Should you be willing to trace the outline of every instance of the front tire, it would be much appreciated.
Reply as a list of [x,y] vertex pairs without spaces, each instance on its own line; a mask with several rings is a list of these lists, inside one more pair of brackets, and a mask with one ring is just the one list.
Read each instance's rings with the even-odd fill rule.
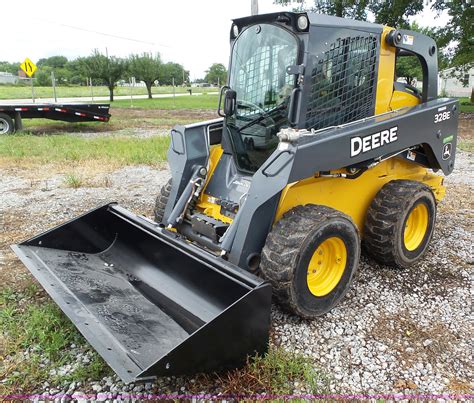
[[384,185],[372,202],[368,210],[364,230],[364,248],[367,254],[382,264],[405,268],[409,267],[421,259],[426,252],[433,234],[436,218],[436,201],[430,188],[424,184],[419,182],[406,180],[394,180]]
[[347,293],[358,265],[360,254],[360,241],[357,229],[351,219],[343,213],[329,207],[318,205],[307,205],[296,207],[286,213],[274,226],[268,236],[262,252],[261,270],[263,275],[273,286],[275,298],[283,308],[304,318],[312,319],[331,310]]
[[155,202],[154,214],[155,218],[155,222],[161,224],[163,219],[164,213],[171,189],[172,183],[171,177],[164,186],[162,186],[158,195]]

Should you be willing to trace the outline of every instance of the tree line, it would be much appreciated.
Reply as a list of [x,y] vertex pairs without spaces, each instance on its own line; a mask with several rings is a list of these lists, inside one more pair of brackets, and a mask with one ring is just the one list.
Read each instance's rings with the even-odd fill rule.
[[[145,84],[150,100],[152,96],[152,87],[156,82],[160,85],[174,85],[178,86],[190,84],[190,74],[182,65],[174,62],[164,63],[158,53],[154,54],[149,53],[133,54],[126,58],[104,55],[96,49],[90,56],[69,60],[64,56],[55,56],[39,59],[37,63],[38,70],[35,74],[35,83],[39,86],[50,86],[52,82],[52,71],[57,85],[88,85],[88,80],[92,80],[92,85],[105,85],[109,89],[110,101],[114,99],[114,90],[120,80],[128,81],[131,76]],[[227,74],[225,66],[215,62],[206,72],[205,83],[225,85]],[[0,71],[5,71],[17,75],[20,63],[0,62]]]

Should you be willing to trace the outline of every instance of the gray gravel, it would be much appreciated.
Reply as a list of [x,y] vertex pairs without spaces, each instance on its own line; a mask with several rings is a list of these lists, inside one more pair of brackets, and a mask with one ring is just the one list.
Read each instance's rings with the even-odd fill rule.
[[[472,393],[474,376],[472,299],[473,295],[473,231],[472,194],[474,182],[472,154],[459,152],[455,172],[446,179],[448,194],[446,200],[441,204],[434,238],[425,260],[408,271],[383,267],[363,257],[352,289],[342,303],[330,313],[313,321],[305,321],[282,312],[276,305],[272,310],[274,342],[291,351],[296,350],[314,359],[314,365],[330,378],[330,392],[345,393]],[[98,205],[114,201],[138,213],[151,216],[154,196],[170,175],[166,169],[158,170],[145,166],[134,166],[117,170],[99,179],[97,183],[107,182],[107,186],[83,187],[75,190],[66,187],[63,175],[55,174],[40,180],[29,180],[20,170],[0,169],[0,223],[10,230],[14,224],[18,232],[15,242]],[[160,378],[155,385],[150,383],[125,385],[113,376],[83,384],[53,385],[45,384],[43,392],[60,395],[66,393],[80,400],[84,393],[94,393],[98,401],[110,400],[124,393],[148,393],[157,392],[186,393],[186,385],[193,380],[177,378]],[[72,344],[71,350],[77,352],[75,361],[55,370],[57,374],[66,374],[90,359],[90,353]],[[0,249],[0,263],[13,258],[10,250]],[[26,270],[20,269],[16,276],[28,276]]]

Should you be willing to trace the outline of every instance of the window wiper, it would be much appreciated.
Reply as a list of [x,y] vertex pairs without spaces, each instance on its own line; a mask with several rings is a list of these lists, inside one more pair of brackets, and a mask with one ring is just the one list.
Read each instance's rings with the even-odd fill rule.
[[281,104],[270,111],[248,122],[248,123],[241,127],[237,129],[238,134],[239,133],[249,127],[260,122],[265,119],[269,117],[273,113],[282,109],[286,108],[288,106],[284,103]]

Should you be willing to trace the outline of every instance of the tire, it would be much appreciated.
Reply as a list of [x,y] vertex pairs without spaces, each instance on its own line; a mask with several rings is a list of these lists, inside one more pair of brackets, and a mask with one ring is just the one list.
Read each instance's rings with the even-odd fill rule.
[[8,115],[4,113],[0,113],[0,135],[14,133],[15,129],[15,127],[13,119]]
[[[297,206],[286,213],[273,227],[268,236],[262,252],[261,270],[263,277],[272,284],[275,298],[283,308],[304,318],[311,319],[328,312],[341,300],[348,290],[358,266],[360,254],[360,238],[356,227],[350,218],[341,212],[325,206],[308,204],[304,206]],[[321,269],[319,270],[307,270],[312,267]]]
[[428,248],[434,229],[436,218],[436,201],[430,188],[424,184],[419,182],[406,180],[394,180],[384,185],[375,197],[370,206],[367,213],[364,230],[364,251],[378,262],[382,264],[403,268],[407,268],[422,258]]
[[162,223],[164,213],[169,196],[171,189],[172,179],[170,178],[164,186],[162,186],[158,195],[155,202],[154,214],[155,218],[155,222]]

